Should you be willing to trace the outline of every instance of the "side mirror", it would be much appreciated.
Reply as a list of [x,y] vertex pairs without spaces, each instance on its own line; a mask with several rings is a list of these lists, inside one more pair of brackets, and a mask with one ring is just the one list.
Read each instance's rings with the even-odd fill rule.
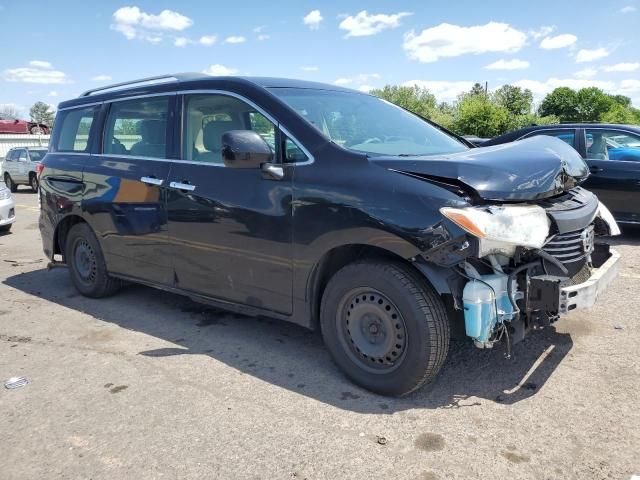
[[270,147],[260,135],[253,131],[249,130],[233,130],[224,133],[222,136],[222,147],[221,152],[224,163],[226,167],[247,169],[256,168],[260,168],[262,164],[272,161],[272,152]]

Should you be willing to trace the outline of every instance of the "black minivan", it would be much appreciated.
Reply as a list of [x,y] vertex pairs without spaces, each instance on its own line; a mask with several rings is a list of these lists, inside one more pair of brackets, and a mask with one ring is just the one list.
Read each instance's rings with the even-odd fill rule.
[[464,141],[442,128],[374,96],[330,85],[272,78],[211,77],[198,74],[180,74],[97,88],[60,104],[48,152],[40,172],[40,227],[45,253],[54,265],[68,265],[74,285],[84,295],[97,298],[112,294],[126,281],[138,282],[241,313],[270,316],[320,330],[335,361],[352,380],[369,390],[388,395],[406,395],[433,379],[445,361],[451,335],[466,336],[480,348],[517,343],[531,328],[551,324],[563,313],[592,305],[616,274],[619,255],[596,237],[620,233],[608,209],[580,185],[590,172],[576,151],[559,139],[541,137],[493,147],[470,149]]

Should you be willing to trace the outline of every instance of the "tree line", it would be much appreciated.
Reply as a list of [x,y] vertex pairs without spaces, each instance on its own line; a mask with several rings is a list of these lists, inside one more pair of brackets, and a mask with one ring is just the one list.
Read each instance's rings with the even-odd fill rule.
[[481,137],[492,137],[530,125],[554,124],[564,122],[596,122],[630,124],[640,124],[640,109],[634,108],[629,97],[608,94],[596,87],[583,88],[576,91],[568,87],[560,87],[547,94],[538,106],[534,106],[533,95],[531,90],[508,84],[489,92],[477,82],[470,91],[463,93],[452,103],[442,102],[438,103],[436,97],[428,89],[417,86],[406,86],[388,85],[380,89],[374,89],[370,93],[391,102],[432,121],[460,135],[473,135]]

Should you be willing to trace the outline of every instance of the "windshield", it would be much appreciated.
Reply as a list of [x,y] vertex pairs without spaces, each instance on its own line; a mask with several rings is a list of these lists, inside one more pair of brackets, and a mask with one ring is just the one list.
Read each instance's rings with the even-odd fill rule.
[[271,88],[270,91],[290,106],[330,140],[348,149],[372,155],[428,155],[458,152],[468,150],[466,146],[453,137],[446,134],[422,119],[388,102],[373,96],[359,93],[328,90],[293,88]]
[[41,161],[44,156],[47,152],[46,150],[29,150],[29,154],[31,161],[33,161],[37,162]]

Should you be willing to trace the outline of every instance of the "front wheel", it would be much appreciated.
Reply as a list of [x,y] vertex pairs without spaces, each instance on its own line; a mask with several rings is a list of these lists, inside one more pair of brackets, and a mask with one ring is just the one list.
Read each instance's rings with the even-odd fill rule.
[[381,261],[364,261],[345,266],[330,279],[323,296],[321,307],[321,325],[324,341],[334,360],[350,379],[364,388],[383,395],[402,396],[409,394],[434,379],[445,361],[448,352],[450,331],[445,309],[441,299],[419,275],[408,267],[400,264]]
[[5,173],[4,177],[4,181],[7,188],[9,188],[12,193],[16,193],[18,187],[16,183],[12,180],[11,176],[7,173]]
[[65,245],[65,259],[68,265],[74,285],[81,294],[93,298],[100,298],[108,296],[116,292],[120,286],[120,281],[109,276],[106,267],[104,257],[97,239],[89,226],[83,222],[73,226],[68,234]]
[[30,128],[30,133],[33,135],[42,135],[45,133],[42,127],[35,125]]

